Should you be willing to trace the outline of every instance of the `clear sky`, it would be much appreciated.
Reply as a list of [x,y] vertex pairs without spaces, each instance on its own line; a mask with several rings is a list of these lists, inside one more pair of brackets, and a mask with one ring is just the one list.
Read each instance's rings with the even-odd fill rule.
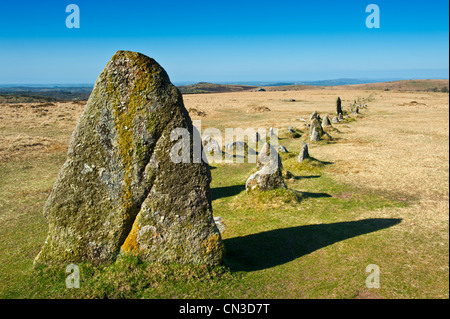
[[[0,0],[0,84],[62,83],[93,83],[113,54],[118,50],[138,51],[154,58],[165,68],[173,82],[194,81],[224,82],[229,81],[298,81],[345,78],[448,78],[449,60],[449,2],[445,0],[366,0],[268,1],[264,0],[188,1],[139,1],[135,0],[121,1],[81,0],[55,1],[12,1]],[[80,7],[80,29],[67,28],[65,22],[68,15],[65,11],[66,6],[72,3]],[[366,28],[366,5],[376,3],[380,10],[380,28]]]

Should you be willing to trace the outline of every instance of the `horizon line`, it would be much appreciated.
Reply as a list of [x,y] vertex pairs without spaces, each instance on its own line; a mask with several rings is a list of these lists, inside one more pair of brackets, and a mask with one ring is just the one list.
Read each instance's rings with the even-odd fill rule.
[[[322,86],[318,84],[306,84],[308,83],[312,83],[334,81],[360,81],[356,84],[362,84],[377,83],[399,81],[422,80],[449,80],[449,77],[418,78],[378,78],[380,79],[372,78],[339,78],[316,80],[242,80],[220,81],[209,81],[205,80],[199,81],[173,81],[172,83],[176,86],[192,85],[193,84],[206,83],[224,85],[233,85],[264,86],[279,86],[280,84],[287,85],[301,85]],[[34,87],[45,88],[49,88],[56,87],[54,88],[77,87],[82,88],[93,87],[96,83],[88,83],[80,82],[68,83],[60,82],[58,83],[0,83],[0,88]],[[253,85],[249,83],[255,83]],[[351,83],[346,85],[352,85]],[[328,84],[323,86],[329,86]]]

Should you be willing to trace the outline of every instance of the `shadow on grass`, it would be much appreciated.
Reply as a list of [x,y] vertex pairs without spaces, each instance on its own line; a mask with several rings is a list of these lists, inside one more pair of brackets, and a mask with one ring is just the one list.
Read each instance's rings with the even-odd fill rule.
[[225,260],[225,264],[230,267],[233,271],[255,271],[269,268],[286,263],[325,247],[340,241],[373,232],[393,226],[401,222],[401,219],[365,219],[360,221],[343,222],[328,224],[320,224],[300,226],[273,230],[224,240],[227,252]]
[[245,190],[245,185],[231,185],[233,186],[229,186],[217,187],[211,188],[211,194],[212,200],[218,199],[221,198],[228,197],[236,195]]
[[294,179],[295,180],[308,179],[312,179],[319,178],[322,176],[320,175],[309,175],[305,176],[294,176],[293,180]]
[[330,165],[335,163],[327,161],[322,161],[317,159],[313,157],[308,158],[312,161],[315,161],[322,165]]
[[326,193],[322,193],[304,192],[300,192],[300,197],[301,199],[312,198],[327,198],[332,197],[332,196]]

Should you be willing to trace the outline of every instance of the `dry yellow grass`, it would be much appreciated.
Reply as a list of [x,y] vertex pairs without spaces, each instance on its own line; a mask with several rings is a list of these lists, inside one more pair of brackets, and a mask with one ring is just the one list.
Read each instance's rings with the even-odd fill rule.
[[[361,121],[355,121],[351,125],[341,124],[333,125],[340,133],[335,132],[331,134],[340,141],[326,147],[313,147],[315,155],[323,160],[334,162],[334,175],[356,185],[401,194],[409,198],[413,197],[422,200],[448,200],[449,120],[448,94],[432,93],[406,93],[361,91],[347,90],[304,90],[287,92],[257,92],[186,95],[184,99],[187,108],[195,108],[209,114],[205,117],[191,115],[193,119],[202,120],[202,128],[215,127],[221,129],[225,127],[239,127],[268,128],[272,126],[282,130],[291,125],[300,128],[305,127],[299,117],[307,119],[315,109],[322,115],[327,114],[334,116],[336,97],[340,96],[345,110],[357,98],[370,98],[369,107],[362,110]],[[248,108],[268,107],[270,112],[247,113]],[[295,102],[282,101],[295,98]]]
[[50,153],[59,152],[68,147],[68,141],[67,136],[71,134],[84,107],[85,103],[69,103],[53,103],[43,106],[39,103],[7,104],[0,105],[0,162],[5,161],[12,160],[19,157],[32,157],[44,153]]

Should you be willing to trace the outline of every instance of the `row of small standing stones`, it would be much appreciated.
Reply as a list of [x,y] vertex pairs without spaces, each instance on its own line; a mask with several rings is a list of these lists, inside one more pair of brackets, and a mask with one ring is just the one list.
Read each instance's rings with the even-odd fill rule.
[[[258,166],[259,170],[248,178],[246,182],[246,192],[257,189],[262,190],[267,190],[282,187],[286,188],[281,170],[282,166],[281,160],[277,151],[273,149],[269,143],[265,143],[258,157]],[[332,139],[323,127],[330,127],[334,123],[339,123],[350,116],[343,114],[341,99],[338,97],[336,104],[336,112],[337,116],[333,117],[331,122],[327,114],[322,119],[316,110],[310,115],[309,122],[304,119],[300,118],[306,125],[309,129],[309,136],[310,140],[315,142],[319,141],[323,138]],[[309,152],[309,147],[307,143],[303,142],[296,162],[302,162],[310,157]],[[362,104],[356,105],[356,102],[349,108],[353,115],[358,116],[360,108],[366,108],[367,104]],[[288,133],[292,135],[296,133],[293,127],[288,127]],[[288,152],[284,146],[280,145],[279,152]],[[276,156],[269,157],[269,149],[276,153]],[[269,131],[269,137],[274,133],[272,127]]]
[[[282,187],[286,187],[284,181],[282,171],[283,167],[279,153],[289,153],[287,149],[282,145],[278,145],[278,151],[269,143],[265,142],[261,150],[258,155],[257,162],[258,171],[252,174],[246,181],[246,188],[247,192],[253,190],[267,190]],[[310,116],[309,121],[302,118],[299,119],[304,122],[309,131],[309,140],[316,143],[322,139],[332,140],[331,136],[324,129],[332,126],[332,124],[339,123],[350,117],[343,112],[340,98],[338,97],[336,104],[336,115],[330,120],[327,114],[322,119],[316,110]],[[217,155],[222,153],[219,143],[208,135],[202,141],[203,146],[206,153]],[[225,151],[232,154],[235,150],[239,150],[257,153],[250,148],[246,142],[240,141],[236,141],[225,145]],[[302,162],[310,157],[309,152],[309,145],[303,142],[296,162]],[[366,103],[357,105],[356,102],[350,106],[350,112],[357,117],[361,108],[367,107]],[[255,134],[249,137],[249,141],[253,143],[259,143],[264,141],[257,131]],[[300,137],[300,134],[293,129],[292,125],[288,129],[288,135],[294,137]],[[269,138],[276,136],[273,128],[271,127],[268,134]],[[292,174],[287,173],[288,176]]]

